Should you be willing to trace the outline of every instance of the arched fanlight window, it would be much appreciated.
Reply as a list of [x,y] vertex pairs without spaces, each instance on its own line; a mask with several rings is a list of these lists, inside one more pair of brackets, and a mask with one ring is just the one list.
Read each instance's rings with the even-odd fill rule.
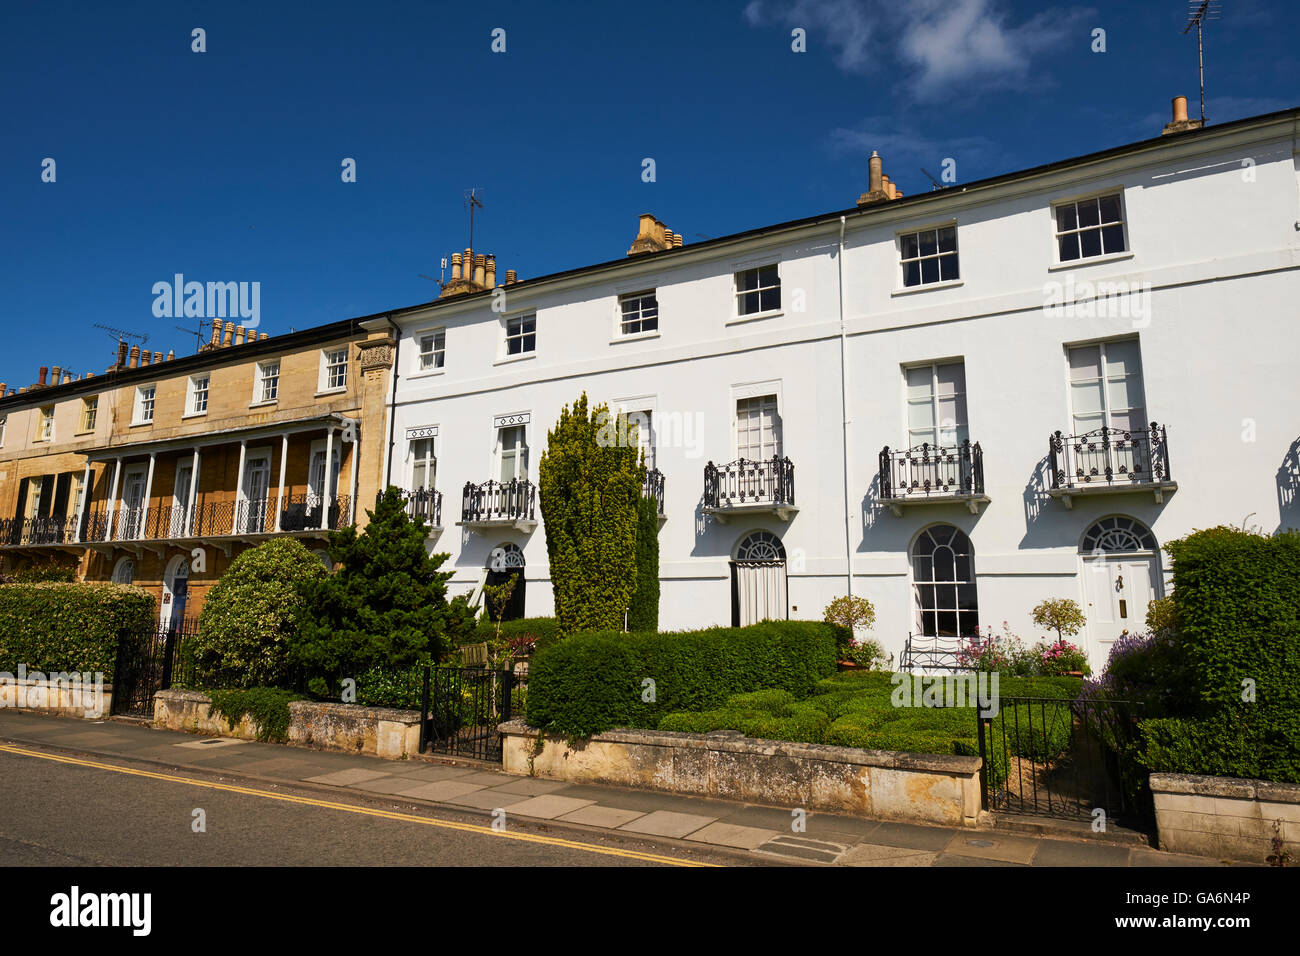
[[974,567],[974,553],[969,537],[958,528],[946,524],[923,530],[912,547],[912,566],[915,603],[920,631],[925,636],[950,636],[973,637],[978,636],[978,605]]
[[737,547],[736,560],[744,562],[768,562],[785,561],[786,553],[780,538],[769,532],[760,530],[751,533],[744,538]]
[[129,584],[133,583],[134,571],[134,560],[128,557],[120,559],[115,566],[112,576],[112,582],[120,584]]
[[1089,528],[1081,540],[1080,551],[1086,554],[1153,552],[1157,550],[1156,540],[1151,531],[1135,519],[1125,516],[1111,516],[1098,521]]
[[525,568],[525,562],[523,553],[519,546],[513,543],[507,542],[492,550],[488,559],[488,565],[489,569],[498,571],[512,569]]

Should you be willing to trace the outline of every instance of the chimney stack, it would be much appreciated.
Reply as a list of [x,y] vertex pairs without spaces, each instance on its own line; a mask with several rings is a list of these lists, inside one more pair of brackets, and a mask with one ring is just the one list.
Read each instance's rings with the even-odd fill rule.
[[511,285],[517,282],[517,274],[516,270],[507,270],[505,276],[506,274],[505,285]]
[[1202,128],[1203,123],[1201,119],[1189,119],[1187,113],[1187,98],[1183,96],[1177,96],[1172,99],[1172,121],[1164,126],[1161,135],[1169,135]]
[[627,257],[646,253],[661,251],[675,247],[675,234],[666,225],[651,214],[640,214],[639,219],[639,231],[632,245],[627,252]]
[[120,368],[125,367],[128,359],[128,347],[125,341],[119,340],[116,366]]
[[860,195],[857,201],[859,207],[902,198],[903,194],[883,171],[883,160],[874,149],[869,159],[869,186],[868,191]]

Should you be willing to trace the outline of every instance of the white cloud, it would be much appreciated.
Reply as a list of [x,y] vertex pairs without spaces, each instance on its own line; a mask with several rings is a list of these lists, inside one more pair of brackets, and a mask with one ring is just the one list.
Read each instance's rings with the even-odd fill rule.
[[800,0],[778,14],[760,0],[754,0],[744,9],[744,18],[752,27],[779,20],[792,27],[801,26],[809,31],[810,41],[826,43],[838,68],[850,73],[893,73],[900,89],[915,99],[952,99],[961,94],[999,87],[1028,85],[1034,60],[1065,45],[1073,35],[1083,44],[1088,37],[1087,23],[1095,11],[1085,8],[1043,10],[1021,23],[1013,23],[1000,0],[915,0],[903,5],[876,0]]

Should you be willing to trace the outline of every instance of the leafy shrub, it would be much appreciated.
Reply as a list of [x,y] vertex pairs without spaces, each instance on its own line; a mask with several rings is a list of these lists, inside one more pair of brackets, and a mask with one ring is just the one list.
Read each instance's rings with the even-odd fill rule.
[[867,638],[851,644],[845,653],[845,659],[870,670],[876,670],[881,668],[885,665],[887,658],[883,646],[875,639]]
[[383,707],[410,710],[420,710],[422,699],[423,664],[404,668],[376,667],[363,672],[356,679],[356,702],[362,706]]
[[304,584],[328,576],[320,561],[296,539],[280,536],[238,555],[208,594],[201,613],[199,634],[186,643],[186,655],[193,664],[193,684],[200,687],[247,688],[292,684],[289,648],[308,607],[300,591]]
[[1240,704],[1232,708],[1225,708],[1207,717],[1161,718],[1145,720],[1140,724],[1141,738],[1140,761],[1153,772],[1216,775],[1300,783],[1300,713],[1284,708]]
[[154,597],[137,587],[106,583],[43,583],[0,585],[0,670],[16,673],[20,664],[30,670],[99,672],[112,681],[120,642],[125,637],[137,637],[152,630],[157,616]]
[[1166,544],[1173,561],[1178,630],[1197,716],[1209,716],[1221,708],[1234,708],[1240,701],[1245,680],[1253,682],[1258,704],[1300,711],[1300,683],[1294,677],[1300,670],[1300,533],[1289,532],[1270,537],[1218,526]]
[[1032,650],[1036,658],[1035,672],[1040,675],[1065,675],[1073,673],[1089,674],[1091,669],[1084,650],[1062,638],[1051,644],[1042,643],[1036,644]]
[[642,497],[637,504],[636,583],[628,608],[628,630],[638,632],[658,631],[660,592],[660,571],[658,533],[659,529],[658,504],[657,499]]
[[17,570],[13,574],[10,583],[30,583],[53,582],[71,583],[76,581],[76,568],[69,565],[60,565],[52,561],[37,564]]
[[329,553],[338,570],[305,582],[300,590],[307,605],[299,627],[288,639],[293,660],[302,667],[313,694],[336,694],[341,678],[352,677],[378,666],[405,668],[422,661],[440,659],[449,646],[448,629],[467,631],[471,618],[467,602],[452,606],[446,599],[446,583],[452,574],[439,570],[448,555],[429,555],[426,550],[427,530],[424,520],[409,517],[398,489],[390,486],[378,501],[362,534],[350,526],[330,534]]
[[801,698],[809,695],[818,679],[829,675],[835,668],[835,629],[821,622],[778,621],[737,628],[716,628],[691,632],[648,634],[595,633],[574,635],[537,654],[530,668],[527,714],[529,724],[556,733],[582,738],[615,727],[656,727],[664,715],[678,711],[717,710],[732,694],[777,687]]
[[1173,630],[1163,629],[1151,634],[1123,635],[1112,645],[1105,668],[1098,680],[1086,682],[1084,695],[1089,698],[1118,699],[1143,703],[1145,717],[1152,718],[1174,715],[1186,708],[1189,694],[1188,680],[1179,637]]
[[1036,625],[1055,630],[1059,641],[1068,636],[1076,636],[1087,621],[1084,614],[1077,602],[1068,598],[1041,601],[1033,610],[1033,620]]
[[303,698],[294,692],[271,687],[253,687],[245,689],[227,689],[211,690],[206,693],[212,703],[211,714],[225,717],[231,730],[236,727],[244,715],[248,715],[258,727],[258,740],[280,742],[286,741],[291,717],[289,702]]
[[[868,599],[860,596],[842,596],[833,600],[824,610],[824,621],[838,626],[847,630],[850,643],[850,647],[856,645],[858,629],[868,630],[875,625],[876,615],[874,607]],[[881,659],[884,657],[882,648]],[[872,642],[878,647],[878,642]]]
[[1164,631],[1175,631],[1177,626],[1175,598],[1171,595],[1150,601],[1148,607],[1145,618],[1148,631],[1154,634]]
[[[516,638],[529,639],[533,644],[533,651],[537,652],[552,645],[560,640],[557,620],[553,617],[539,617],[503,621],[500,625],[501,638],[507,641]],[[460,643],[492,643],[495,638],[496,623],[480,621],[471,633],[465,636]]]

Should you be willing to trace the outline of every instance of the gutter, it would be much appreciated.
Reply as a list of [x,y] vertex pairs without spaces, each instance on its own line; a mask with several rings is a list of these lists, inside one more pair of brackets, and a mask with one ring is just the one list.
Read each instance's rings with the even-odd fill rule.
[[845,514],[845,544],[847,596],[853,598],[853,576],[852,563],[853,559],[852,538],[853,512],[851,508],[850,493],[849,428],[851,422],[848,406],[848,389],[849,373],[847,351],[847,328],[844,307],[844,291],[843,268],[845,249],[844,239],[846,224],[846,216],[841,214],[840,219],[837,260],[838,278],[838,307],[839,311],[842,421],[843,486]]

